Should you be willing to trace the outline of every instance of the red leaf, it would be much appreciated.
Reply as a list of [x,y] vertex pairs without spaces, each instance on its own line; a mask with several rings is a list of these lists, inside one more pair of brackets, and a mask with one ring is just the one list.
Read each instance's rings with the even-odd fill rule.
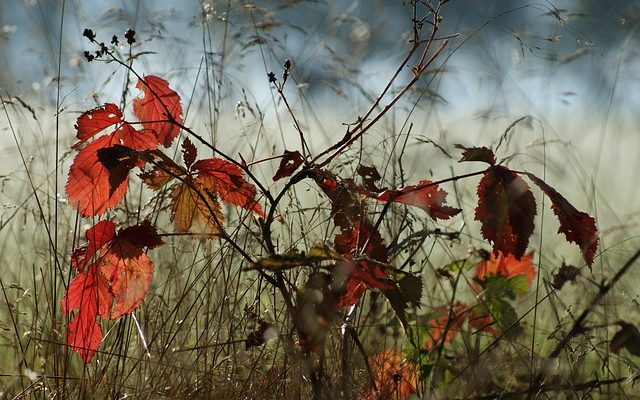
[[120,203],[123,199],[128,187],[128,175],[123,177],[118,187],[111,187],[109,170],[98,160],[98,150],[111,146],[114,138],[110,136],[104,136],[95,140],[80,151],[75,158],[70,170],[67,184],[65,188],[70,204],[77,208],[78,212],[85,217],[98,215]]
[[591,267],[597,250],[598,242],[598,232],[595,219],[587,214],[578,210],[553,188],[531,173],[526,174],[550,199],[552,203],[552,208],[560,223],[560,227],[557,233],[563,233],[568,241],[578,244],[586,263]]
[[118,126],[111,134],[113,144],[120,144],[138,150],[152,150],[157,148],[158,144],[158,139],[149,131],[140,131],[136,129],[129,123],[122,119],[122,112],[115,104],[109,103],[103,106],[88,111],[84,113],[79,117],[75,126],[77,131],[77,136],[79,140],[73,147],[77,148],[87,140],[109,127],[114,126]]
[[493,250],[496,255],[500,252],[514,255],[516,259],[520,259],[524,254],[527,248],[529,240],[534,228],[534,218],[536,214],[536,206],[534,197],[525,181],[514,172],[502,166],[491,166],[485,172],[478,186],[477,191],[479,200],[474,219],[482,223],[482,233],[485,239],[493,243]]
[[101,131],[111,126],[122,122],[122,113],[118,107],[112,103],[108,103],[104,105],[85,112],[78,117],[75,127],[77,132],[77,138],[80,140],[73,146],[75,147],[79,145]]
[[447,206],[445,206],[447,193],[443,190],[438,188],[438,185],[426,180],[421,180],[418,185],[407,186],[403,188],[395,190],[387,190],[378,194],[372,193],[368,194],[373,198],[380,201],[391,201],[416,206],[421,208],[427,212],[432,219],[448,219],[462,211],[460,209]]
[[276,181],[282,178],[290,176],[304,161],[302,155],[297,151],[292,152],[292,151],[285,150],[285,152],[282,158],[278,169],[276,173],[273,177],[273,180]]
[[244,179],[242,170],[236,165],[228,161],[217,158],[212,158],[198,161],[193,165],[193,170],[198,172],[198,180],[208,188],[219,195],[221,200],[229,204],[236,205],[256,213],[264,218],[265,215],[259,203],[255,202],[256,190],[255,186],[251,184]]
[[101,341],[102,331],[96,317],[107,318],[111,312],[111,318],[116,318],[137,308],[148,290],[152,278],[153,264],[142,248],[157,247],[161,242],[155,230],[148,221],[122,230],[116,235],[114,222],[104,220],[85,231],[89,243],[73,251],[72,260],[75,267],[80,271],[70,283],[67,292],[62,300],[62,310],[68,313],[78,308],[77,313],[68,327],[67,341],[80,355],[85,363],[89,363]]
[[148,291],[153,275],[153,263],[149,257],[140,248],[123,238],[119,238],[114,241],[108,252],[104,254],[101,268],[105,276],[110,283],[111,291],[115,299],[112,314],[112,319],[128,314],[135,310],[140,304]]
[[89,364],[102,339],[102,332],[100,326],[96,320],[97,316],[107,317],[112,300],[112,296],[107,282],[98,269],[97,265],[93,264],[88,270],[80,273],[70,282],[67,292],[61,302],[63,312],[70,312],[75,309],[79,310],[68,327],[67,336],[67,343],[72,347],[74,351],[78,352],[85,363]]
[[193,143],[186,137],[182,143],[183,159],[185,164],[189,169],[195,161],[197,157],[197,149]]
[[174,139],[179,134],[180,128],[170,121],[173,121],[183,124],[182,114],[183,112],[180,102],[180,97],[174,90],[170,89],[166,80],[156,76],[146,76],[143,80],[139,80],[136,87],[144,92],[144,97],[134,99],[133,104],[134,113],[139,120],[143,123],[143,126],[153,132],[156,136],[158,141],[168,148]]
[[106,220],[97,222],[93,227],[86,230],[85,235],[89,243],[74,250],[72,254],[72,266],[76,269],[80,271],[84,270],[87,265],[100,248],[111,241],[115,238],[115,225],[112,221]]
[[522,274],[527,278],[528,285],[530,286],[536,273],[532,261],[532,253],[525,255],[519,260],[515,258],[513,254],[507,254],[506,256],[502,253],[498,253],[497,257],[494,253],[490,253],[490,259],[479,262],[476,266],[476,277],[481,280],[486,278],[486,276],[490,274],[495,275],[501,275],[506,277],[510,277]]
[[474,147],[468,148],[460,144],[456,144],[455,147],[459,148],[464,150],[463,154],[459,162],[470,161],[479,161],[488,163],[495,166],[496,160],[493,151],[486,147]]

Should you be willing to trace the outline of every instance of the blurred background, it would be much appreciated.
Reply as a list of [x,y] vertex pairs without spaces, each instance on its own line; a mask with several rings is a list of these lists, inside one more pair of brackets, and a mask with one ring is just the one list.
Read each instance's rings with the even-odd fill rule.
[[[17,140],[9,132],[7,119],[0,120],[0,174],[6,177],[25,168],[17,163],[18,147],[37,164],[42,150],[58,145],[59,160],[48,158],[46,165],[68,161],[66,150],[74,140],[73,122],[79,113],[106,102],[127,103],[136,95],[124,69],[114,63],[86,62],[82,52],[95,50],[81,33],[88,27],[108,46],[114,34],[120,39],[115,51],[124,59],[130,56],[138,73],[163,75],[184,98],[190,126],[206,131],[214,144],[239,152],[258,137],[265,139],[254,154],[266,156],[281,152],[293,131],[289,116],[266,77],[269,71],[281,77],[283,60],[293,60],[292,76],[286,91],[297,115],[317,150],[340,138],[345,126],[366,111],[408,51],[412,18],[405,2],[381,0],[353,1],[150,1],[7,0],[0,3],[0,86],[3,96],[24,120],[14,119]],[[371,135],[371,147],[384,142],[389,134],[406,134],[411,127],[412,140],[407,143],[406,155],[429,155],[430,163],[419,157],[406,164],[419,177],[443,164],[448,174],[457,156],[453,144],[496,146],[504,132],[508,140],[497,156],[510,159],[512,166],[546,174],[577,206],[596,212],[604,229],[637,224],[640,201],[636,171],[640,170],[638,126],[640,103],[639,23],[640,1],[564,0],[523,1],[503,0],[453,0],[444,6],[441,36],[451,37],[436,69],[426,76],[410,96]],[[122,34],[129,28],[136,30],[136,42],[130,50]],[[397,89],[412,76],[408,64],[400,75]],[[3,203],[16,203],[5,195]],[[60,172],[60,190],[65,176]],[[440,163],[443,153],[449,162]]]

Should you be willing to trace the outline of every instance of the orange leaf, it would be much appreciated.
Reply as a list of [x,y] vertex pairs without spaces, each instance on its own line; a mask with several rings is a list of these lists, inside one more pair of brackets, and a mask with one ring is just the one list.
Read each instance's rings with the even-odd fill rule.
[[186,182],[180,183],[174,190],[172,197],[172,211],[171,218],[176,232],[186,233],[190,232],[202,235],[215,235],[220,233],[224,222],[224,217],[220,209],[220,205],[216,197],[214,188],[207,186],[208,180],[202,181],[188,177]]
[[496,275],[501,275],[507,277],[515,276],[521,274],[525,276],[530,287],[536,272],[532,263],[532,252],[524,256],[519,260],[512,254],[507,254],[506,256],[500,251],[497,256],[493,253],[490,253],[489,259],[479,262],[476,266],[476,278],[481,280],[485,279],[487,275],[491,274]]
[[104,261],[101,266],[103,273],[110,283],[111,291],[115,299],[111,318],[114,319],[123,315],[130,313],[138,307],[148,291],[153,275],[153,263],[149,257],[140,248],[135,246],[126,240],[116,239],[108,251],[103,256]]
[[424,343],[423,347],[426,351],[438,346],[452,342],[461,329],[461,327],[465,320],[468,316],[466,312],[466,305],[457,301],[451,309],[448,307],[439,307],[436,311],[443,316],[429,321],[426,328],[429,329],[429,339]]
[[412,362],[408,360],[405,352],[389,349],[375,355],[369,359],[369,364],[373,373],[375,386],[378,390],[377,392],[373,389],[362,399],[405,399],[417,391],[417,366]]
[[225,203],[236,205],[254,212],[263,217],[266,217],[260,205],[255,201],[256,191],[255,186],[246,181],[243,177],[243,171],[235,164],[231,162],[217,158],[212,158],[197,161],[193,166],[193,170],[198,172],[198,180],[210,190],[218,194]]
[[169,88],[168,82],[159,77],[149,75],[138,81],[136,87],[144,92],[144,97],[134,99],[133,104],[134,113],[138,119],[142,122],[143,126],[153,132],[156,136],[158,141],[168,148],[174,139],[178,134],[181,129],[172,122],[183,123],[182,115],[183,111],[180,102],[180,97],[175,91]]

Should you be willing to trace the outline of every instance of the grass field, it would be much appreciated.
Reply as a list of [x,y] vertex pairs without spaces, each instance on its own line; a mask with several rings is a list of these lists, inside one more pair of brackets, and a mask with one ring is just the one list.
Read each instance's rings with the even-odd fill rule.
[[[388,253],[388,266],[420,278],[419,303],[408,306],[404,322],[383,289],[369,289],[353,307],[319,311],[330,294],[319,278],[336,260],[264,272],[248,261],[270,256],[260,219],[245,209],[227,204],[222,207],[228,240],[207,240],[196,235],[175,234],[171,219],[171,187],[151,191],[134,175],[124,201],[103,215],[82,218],[69,203],[65,188],[68,172],[76,154],[74,124],[81,113],[109,101],[131,109],[137,79],[117,63],[85,62],[80,51],[94,46],[81,36],[84,27],[92,27],[102,40],[136,25],[136,45],[115,47],[115,56],[132,61],[135,72],[163,76],[182,98],[185,124],[216,149],[250,165],[251,174],[273,194],[280,192],[288,180],[272,181],[283,150],[301,150],[298,125],[313,156],[337,142],[378,97],[382,109],[412,78],[406,67],[388,94],[379,97],[407,50],[401,44],[377,57],[365,56],[376,44],[362,45],[379,19],[341,3],[250,6],[233,0],[203,7],[192,4],[182,13],[140,2],[135,9],[114,7],[97,18],[90,8],[51,8],[58,27],[45,34],[55,59],[65,58],[65,67],[43,61],[39,86],[20,84],[3,91],[0,131],[0,391],[2,398],[359,398],[637,398],[640,275],[631,260],[639,248],[637,172],[639,141],[632,100],[619,93],[633,87],[633,77],[618,73],[614,86],[603,89],[604,105],[589,99],[584,84],[571,85],[570,73],[535,52],[524,59],[546,67],[527,77],[528,70],[495,55],[495,71],[481,64],[465,65],[465,59],[485,50],[487,37],[442,21],[450,41],[435,64],[369,131],[326,165],[331,174],[359,182],[358,165],[375,166],[382,177],[380,187],[397,188],[423,180],[440,181],[484,169],[477,163],[458,163],[462,153],[455,145],[491,147],[500,163],[513,170],[532,172],[550,184],[578,209],[596,217],[600,242],[592,268],[588,268],[577,245],[565,241],[547,198],[531,184],[537,203],[534,232],[529,242],[535,276],[521,291],[503,298],[515,315],[501,316],[492,311],[490,325],[478,329],[469,318],[458,325],[455,313],[481,305],[490,288],[479,286],[477,266],[491,248],[475,218],[479,176],[442,183],[448,204],[463,211],[447,220],[428,218],[423,211],[403,204],[366,203]],[[97,352],[87,365],[66,342],[70,316],[61,310],[61,299],[77,272],[71,267],[71,251],[86,242],[85,231],[105,217],[127,227],[148,219],[156,225],[165,245],[147,252],[155,265],[151,285],[139,308],[117,319],[100,318],[103,336]],[[332,248],[341,233],[328,195],[310,178],[291,186],[276,205],[270,227],[275,254],[292,256],[321,243]],[[313,314],[322,337],[322,351],[305,349],[301,326]],[[273,71],[281,83],[285,57],[293,60],[290,79],[281,94],[268,82],[267,73]],[[553,285],[563,264],[578,268],[580,275],[557,290]],[[313,31],[324,23],[295,17],[320,10],[336,24],[325,31]],[[178,161],[183,157],[179,141],[192,135],[185,129],[165,154]],[[211,148],[195,140],[201,158],[213,156]],[[267,211],[272,201],[259,189],[256,199]],[[421,342],[413,347],[405,324]],[[562,25],[564,35],[580,35]],[[58,34],[62,15],[69,17]],[[551,5],[534,3],[533,10]]]

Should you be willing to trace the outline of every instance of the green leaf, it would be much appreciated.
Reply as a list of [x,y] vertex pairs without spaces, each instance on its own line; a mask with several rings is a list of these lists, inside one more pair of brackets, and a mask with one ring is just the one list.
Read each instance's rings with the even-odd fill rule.
[[469,259],[464,259],[460,260],[457,260],[452,262],[448,264],[442,268],[447,269],[453,272],[457,272],[465,270],[472,268],[475,264]]
[[515,310],[507,301],[498,298],[490,300],[487,305],[492,316],[496,322],[500,331],[506,333],[511,327],[511,332],[519,327],[517,314]]
[[490,274],[483,280],[478,281],[483,289],[485,297],[488,299],[499,299],[505,297],[512,299],[514,299],[527,293],[529,289],[527,278],[525,275],[521,274],[510,277],[506,277],[502,275],[496,275]]

